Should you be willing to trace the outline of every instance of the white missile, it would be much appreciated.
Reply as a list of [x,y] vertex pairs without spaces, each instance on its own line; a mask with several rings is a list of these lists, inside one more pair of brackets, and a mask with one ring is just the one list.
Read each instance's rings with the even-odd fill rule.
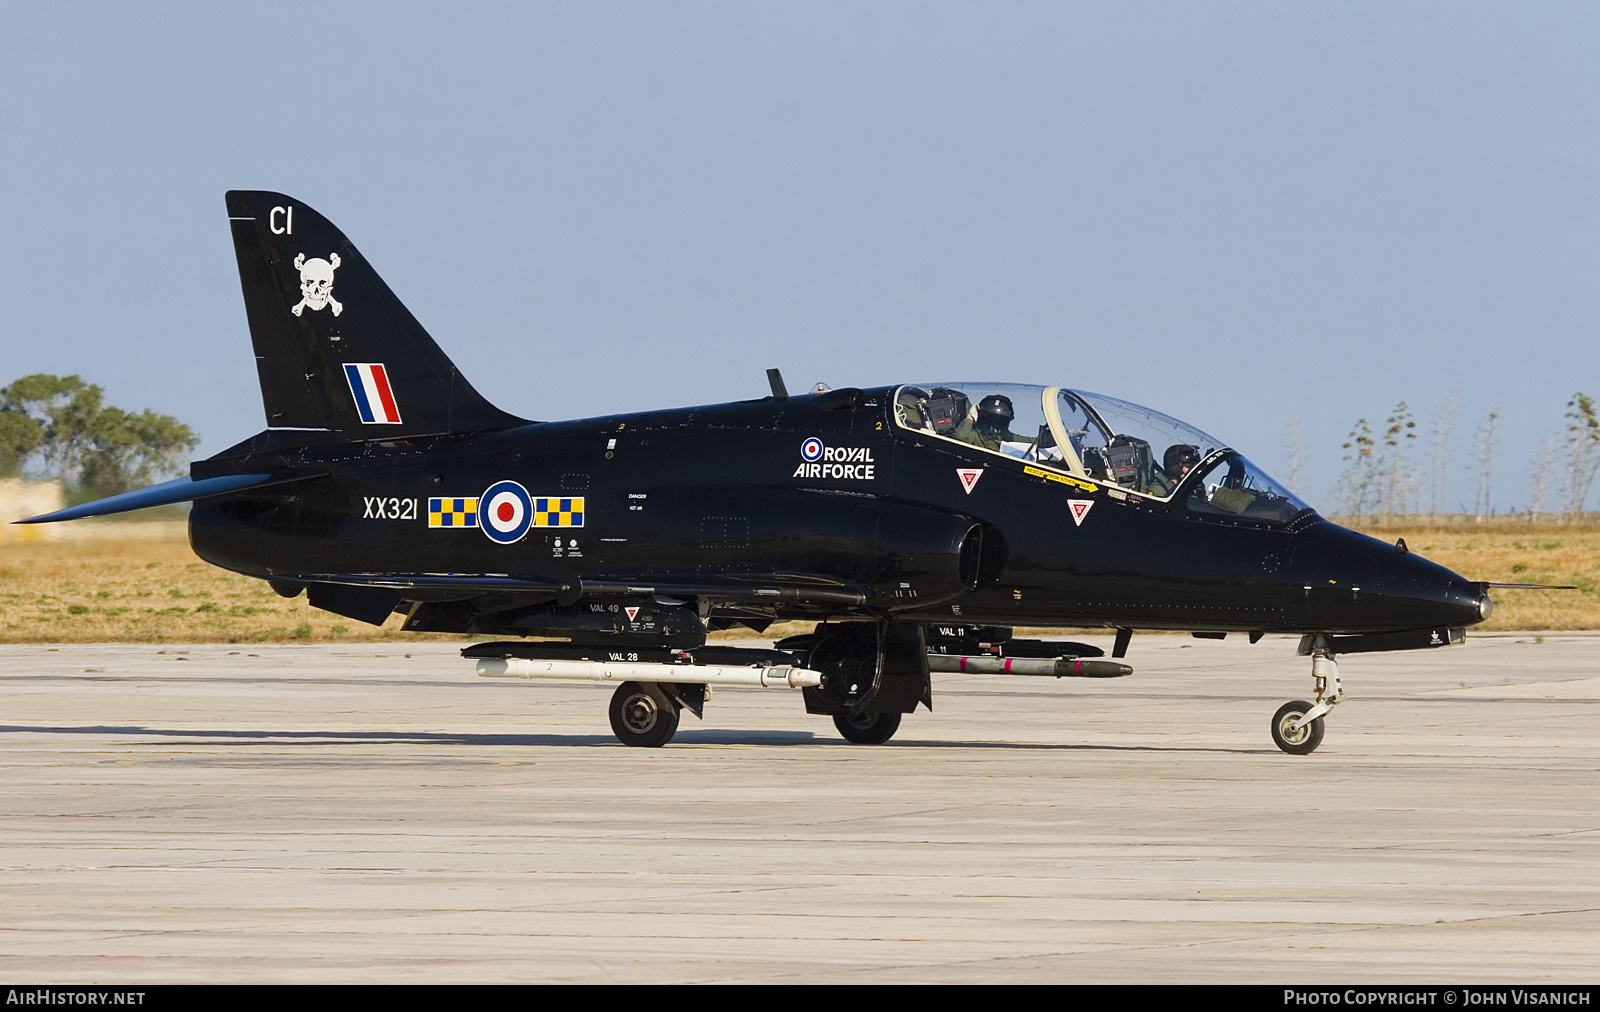
[[578,680],[606,682],[658,682],[728,686],[773,687],[799,688],[820,686],[822,680],[819,672],[796,666],[776,665],[763,667],[695,665],[514,658],[480,658],[476,666],[478,675],[485,677]]

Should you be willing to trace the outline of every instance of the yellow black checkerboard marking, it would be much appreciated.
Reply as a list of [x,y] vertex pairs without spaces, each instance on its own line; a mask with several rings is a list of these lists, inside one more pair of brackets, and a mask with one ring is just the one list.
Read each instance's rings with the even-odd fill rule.
[[428,524],[430,528],[446,527],[455,528],[478,527],[478,505],[479,501],[478,497],[450,498],[433,497],[429,499]]
[[584,527],[584,497],[576,498],[535,498],[534,503],[534,514],[533,527]]

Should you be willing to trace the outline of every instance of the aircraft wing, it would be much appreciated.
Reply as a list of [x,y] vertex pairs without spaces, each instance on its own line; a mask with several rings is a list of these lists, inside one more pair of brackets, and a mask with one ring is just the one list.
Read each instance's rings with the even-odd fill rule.
[[384,573],[326,573],[277,578],[297,583],[379,588],[400,591],[452,591],[466,594],[489,593],[529,593],[551,596],[570,591],[571,586],[555,580],[494,574],[406,574]]
[[582,579],[572,583],[534,576],[495,574],[322,573],[275,577],[296,583],[375,588],[402,592],[423,592],[432,597],[441,591],[450,596],[481,594],[521,594],[576,599],[582,596],[649,596],[671,598],[711,597],[725,603],[758,604],[778,602],[811,604],[826,607],[862,605],[868,598],[867,589],[821,578],[790,574],[766,577],[759,575],[733,577],[680,574],[632,579]]
[[804,578],[799,575],[715,577],[665,574],[632,580],[582,579],[582,592],[587,595],[648,595],[673,598],[709,597],[721,602],[758,604],[778,602],[810,604],[820,606],[859,606],[867,601],[869,594],[865,588],[822,578]]

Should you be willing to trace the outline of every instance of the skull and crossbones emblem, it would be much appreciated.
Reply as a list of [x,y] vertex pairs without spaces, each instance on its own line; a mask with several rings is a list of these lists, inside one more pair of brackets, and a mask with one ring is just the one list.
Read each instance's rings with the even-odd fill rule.
[[343,305],[333,298],[331,292],[334,281],[334,273],[341,263],[341,259],[337,253],[332,253],[327,261],[317,257],[307,260],[303,253],[295,257],[294,264],[300,275],[300,285],[303,299],[290,309],[298,318],[307,307],[317,312],[330,305],[335,318],[342,313]]

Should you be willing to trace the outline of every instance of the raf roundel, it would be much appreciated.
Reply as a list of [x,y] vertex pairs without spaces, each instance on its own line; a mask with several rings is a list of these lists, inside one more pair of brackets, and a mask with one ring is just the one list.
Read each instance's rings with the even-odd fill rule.
[[488,488],[479,499],[478,525],[491,540],[501,544],[515,543],[526,535],[532,524],[533,514],[531,497],[520,483],[508,480],[496,483]]
[[801,450],[802,457],[805,461],[815,462],[823,455],[823,445],[821,440],[815,436],[807,439],[802,443]]

